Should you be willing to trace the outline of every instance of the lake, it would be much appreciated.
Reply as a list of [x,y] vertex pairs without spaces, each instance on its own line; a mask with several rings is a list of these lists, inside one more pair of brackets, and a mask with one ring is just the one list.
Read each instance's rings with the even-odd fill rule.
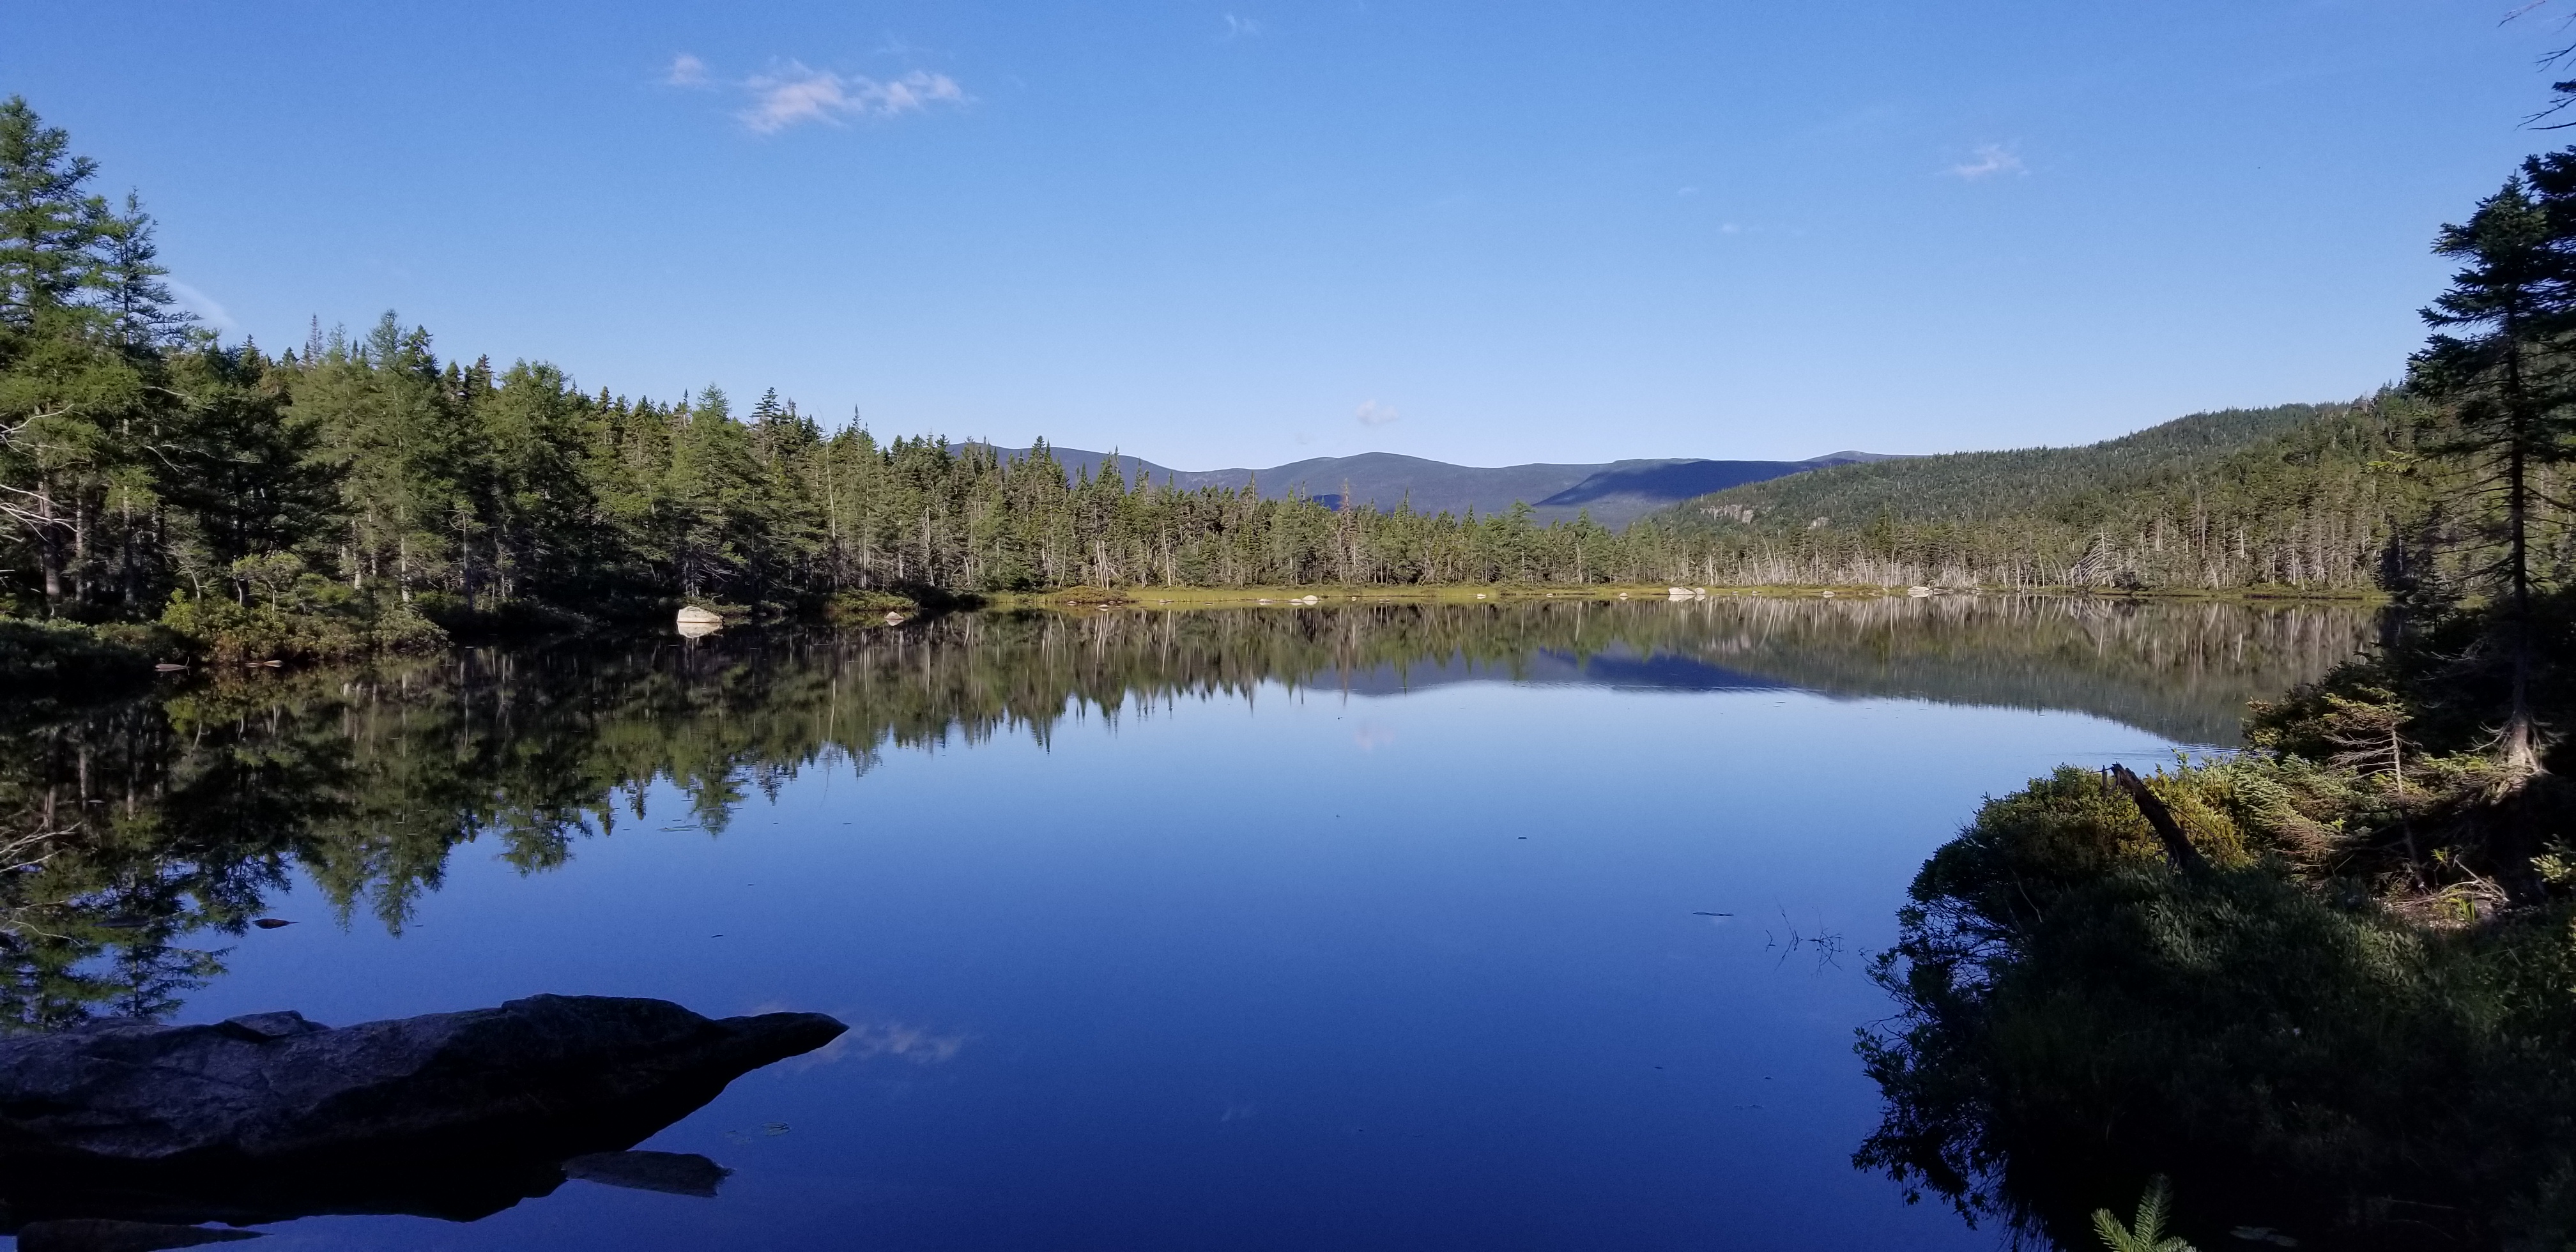
[[1880,1109],[1851,1044],[1890,1005],[1865,974],[1919,865],[1979,804],[2059,764],[2150,766],[2232,743],[2243,705],[2317,674],[2373,637],[2374,614],[2356,606],[1951,597],[1709,600],[956,615],[843,635],[778,629],[486,650],[344,671],[253,672],[84,704],[22,704],[1,716],[0,811],[12,833],[77,827],[78,849],[6,877],[7,1018],[22,1030],[123,1012],[196,1022],[289,1007],[330,1025],[482,1006],[541,992],[667,997],[713,1017],[790,1008],[830,1013],[853,1028],[830,1048],[755,1072],[641,1146],[709,1157],[734,1171],[713,1199],[575,1181],[473,1221],[349,1213],[268,1224],[262,1248],[1989,1249],[1997,1238],[1849,1163]]

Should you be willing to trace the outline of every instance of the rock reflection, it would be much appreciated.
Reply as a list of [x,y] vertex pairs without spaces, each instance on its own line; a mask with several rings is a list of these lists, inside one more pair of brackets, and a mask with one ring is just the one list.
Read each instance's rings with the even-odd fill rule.
[[200,1222],[250,1226],[325,1214],[402,1214],[469,1221],[553,1191],[569,1178],[680,1195],[713,1196],[727,1171],[704,1156],[632,1151],[634,1145],[710,1101],[740,1074],[825,1046],[844,1032],[840,1023],[815,1014],[779,1013],[712,1021],[662,1000],[537,996],[496,1007],[329,1029],[284,1011],[201,1026],[156,1026],[124,1019],[0,1041],[0,1229],[38,1240],[171,1238]]
[[26,1223],[15,1231],[18,1252],[150,1252],[261,1238],[261,1232],[220,1228],[102,1219],[69,1219]]
[[624,1188],[706,1198],[714,1197],[730,1170],[701,1155],[629,1150],[584,1154],[562,1161],[561,1168],[566,1177]]

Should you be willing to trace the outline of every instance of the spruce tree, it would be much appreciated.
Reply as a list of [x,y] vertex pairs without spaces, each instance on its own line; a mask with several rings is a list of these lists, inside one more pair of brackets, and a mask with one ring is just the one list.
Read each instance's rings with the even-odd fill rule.
[[[216,581],[231,577],[239,562],[288,555],[328,534],[337,497],[327,466],[314,459],[319,433],[310,417],[289,411],[283,392],[268,381],[269,367],[254,347],[233,350],[209,349],[182,356],[173,371],[173,382],[189,397],[157,462],[165,468],[158,489],[176,516],[173,557],[181,575],[200,596]],[[235,577],[231,593],[238,602],[248,599],[248,585]]]
[[124,217],[87,187],[97,172],[94,161],[71,153],[67,132],[46,125],[21,97],[0,101],[0,513],[35,549],[48,612],[59,612],[84,589],[112,485],[138,462],[137,439],[148,436],[150,411],[167,406],[167,391],[156,386],[157,346],[182,320],[172,312],[152,253],[150,220],[131,197]]
[[2456,427],[2429,450],[2467,460],[2478,476],[2475,488],[2495,504],[2490,536],[2496,553],[2480,570],[2500,605],[2495,642],[2507,668],[2507,706],[2497,752],[2511,775],[2523,778],[2538,769],[2530,687],[2537,640],[2532,614],[2531,532],[2541,503],[2536,471],[2566,458],[2576,403],[2576,378],[2567,353],[2569,333],[2576,328],[2576,301],[2571,301],[2571,276],[2576,276],[2562,215],[2534,194],[2527,178],[2517,175],[2481,204],[2464,224],[2444,225],[2434,246],[2436,254],[2465,262],[2446,291],[2421,315],[2436,332],[2410,362],[2413,386],[2450,405]]

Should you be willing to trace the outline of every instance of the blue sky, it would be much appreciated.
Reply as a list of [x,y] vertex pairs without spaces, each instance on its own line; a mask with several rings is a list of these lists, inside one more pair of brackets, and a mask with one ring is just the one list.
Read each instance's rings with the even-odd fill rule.
[[857,410],[874,430],[1116,448],[1188,469],[1382,449],[1481,464],[1651,456],[1796,457],[1847,447],[1908,452],[2087,441],[2202,408],[2350,397],[2396,376],[2445,273],[2426,241],[2552,137],[2518,125],[2547,95],[2535,56],[2568,36],[2565,0],[2504,22],[2519,0],[2188,0],[2146,5],[1999,3],[1419,3],[1396,1],[384,5],[0,3],[0,91],[21,93],[161,216],[165,259],[221,326],[279,348],[302,340],[309,316],[360,327],[388,308],[431,328],[447,355],[552,359],[588,387],[667,397],[713,381],[745,402],[770,385],[834,422]]

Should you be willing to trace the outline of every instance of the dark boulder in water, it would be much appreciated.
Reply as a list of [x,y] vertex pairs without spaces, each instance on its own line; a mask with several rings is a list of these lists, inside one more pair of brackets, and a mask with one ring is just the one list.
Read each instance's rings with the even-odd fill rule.
[[[712,1020],[662,1000],[545,995],[484,1009],[329,1028],[284,1011],[189,1027],[109,1020],[54,1033],[0,1040],[0,1229],[48,1219],[255,1223],[321,1213],[402,1213],[470,1220],[554,1189],[567,1178],[564,1161],[626,1149],[710,1100],[742,1073],[825,1045],[847,1028],[824,1015],[786,1013]],[[582,1173],[613,1184],[710,1193],[721,1167],[676,1168],[676,1158],[653,1167],[590,1162]]]

